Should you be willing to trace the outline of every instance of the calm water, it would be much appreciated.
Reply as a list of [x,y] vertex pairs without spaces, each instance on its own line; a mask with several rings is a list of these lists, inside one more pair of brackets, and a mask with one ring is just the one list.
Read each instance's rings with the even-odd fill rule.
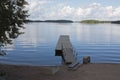
[[83,56],[90,56],[91,58],[91,62],[94,63],[120,63],[120,25],[116,24],[94,24],[90,25],[77,23],[57,24],[59,23],[28,23],[30,24],[25,24],[26,28],[27,29],[24,29],[25,34],[21,35],[15,40],[13,45],[10,45],[5,48],[5,50],[7,53],[7,55],[2,57],[1,55],[0,58],[0,62],[3,63],[12,64],[31,65],[60,65],[61,63],[61,57],[59,57],[55,56],[55,52],[54,52],[56,45],[58,39],[60,35],[69,35],[72,43],[75,49],[78,54],[77,58],[82,64],[82,60]]

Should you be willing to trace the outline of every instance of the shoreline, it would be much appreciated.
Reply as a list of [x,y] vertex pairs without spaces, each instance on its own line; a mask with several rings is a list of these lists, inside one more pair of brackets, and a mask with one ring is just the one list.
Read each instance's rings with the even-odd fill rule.
[[46,66],[33,66],[15,65],[1,64],[0,62],[0,73],[1,71],[5,72],[6,78],[6,80],[120,80],[120,64],[106,63],[99,63],[91,64],[93,63],[89,64],[83,64],[75,71],[68,70],[66,66],[59,66],[59,71],[55,74],[50,74],[48,70],[52,67]]

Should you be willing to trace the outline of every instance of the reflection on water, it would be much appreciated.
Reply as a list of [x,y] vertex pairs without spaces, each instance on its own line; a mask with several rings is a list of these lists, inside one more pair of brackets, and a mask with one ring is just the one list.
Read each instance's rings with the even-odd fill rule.
[[27,29],[24,29],[25,34],[21,35],[15,41],[14,39],[14,44],[6,47],[6,49],[7,55],[3,57],[0,57],[0,62],[11,64],[16,64],[35,65],[60,65],[61,63],[61,58],[54,55],[54,50],[58,39],[60,35],[70,35],[70,39],[78,54],[78,61],[79,59],[81,63],[82,61],[82,57],[87,55],[91,56],[92,63],[93,62],[99,63],[97,62],[104,63],[120,63],[120,29],[119,25],[115,24],[94,24],[90,25],[77,23],[57,24],[59,23],[31,23],[29,24],[25,24],[26,28]]

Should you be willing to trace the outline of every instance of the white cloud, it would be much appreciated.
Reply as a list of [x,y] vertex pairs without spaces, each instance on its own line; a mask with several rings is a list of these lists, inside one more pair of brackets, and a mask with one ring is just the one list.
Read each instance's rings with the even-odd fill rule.
[[73,13],[74,10],[75,9],[69,6],[66,6],[62,8],[60,12],[61,14],[61,15],[65,16],[70,15]]
[[90,3],[90,7],[94,8],[98,8],[102,5],[98,3],[92,3],[91,5]]
[[29,10],[29,14],[30,14],[29,18],[32,19],[36,20],[37,18],[37,20],[41,18],[43,15],[44,17],[44,5],[48,3],[48,1],[44,0],[25,0],[30,4],[26,6],[26,9]]
[[29,1],[29,6],[27,6],[28,10],[29,10],[30,16],[29,18],[32,19],[40,19],[38,20],[45,19],[43,20],[50,19],[70,19],[75,20],[90,19],[94,19],[107,20],[111,19],[109,20],[113,19],[111,20],[119,19],[120,17],[120,6],[116,7],[110,6],[104,6],[98,3],[94,3],[87,6],[81,7],[77,7],[66,5],[68,4],[64,5],[64,4],[61,5],[57,4],[59,5],[54,5],[48,2],[50,1],[48,0],[49,1],[45,0],[26,0]]
[[120,18],[120,7],[119,7],[115,9],[113,13],[113,16],[117,16],[115,17],[119,16]]

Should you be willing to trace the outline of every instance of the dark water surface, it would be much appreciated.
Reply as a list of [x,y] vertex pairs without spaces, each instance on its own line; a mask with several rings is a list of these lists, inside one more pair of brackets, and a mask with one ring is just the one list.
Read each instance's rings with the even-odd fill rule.
[[5,48],[5,50],[7,53],[7,55],[5,56],[0,56],[0,62],[3,63],[10,64],[29,65],[60,65],[61,63],[61,57],[56,57],[55,54],[55,49],[57,41],[60,35],[69,35],[70,37],[70,39],[75,49],[78,54],[77,58],[82,64],[82,60],[83,56],[90,56],[91,58],[91,62],[94,63],[120,63],[120,25],[116,24],[89,24],[71,23],[66,23],[61,24],[57,23],[28,23],[30,24],[25,24],[26,28],[27,29],[24,29],[25,34],[21,35],[15,40],[13,45],[10,45]]

